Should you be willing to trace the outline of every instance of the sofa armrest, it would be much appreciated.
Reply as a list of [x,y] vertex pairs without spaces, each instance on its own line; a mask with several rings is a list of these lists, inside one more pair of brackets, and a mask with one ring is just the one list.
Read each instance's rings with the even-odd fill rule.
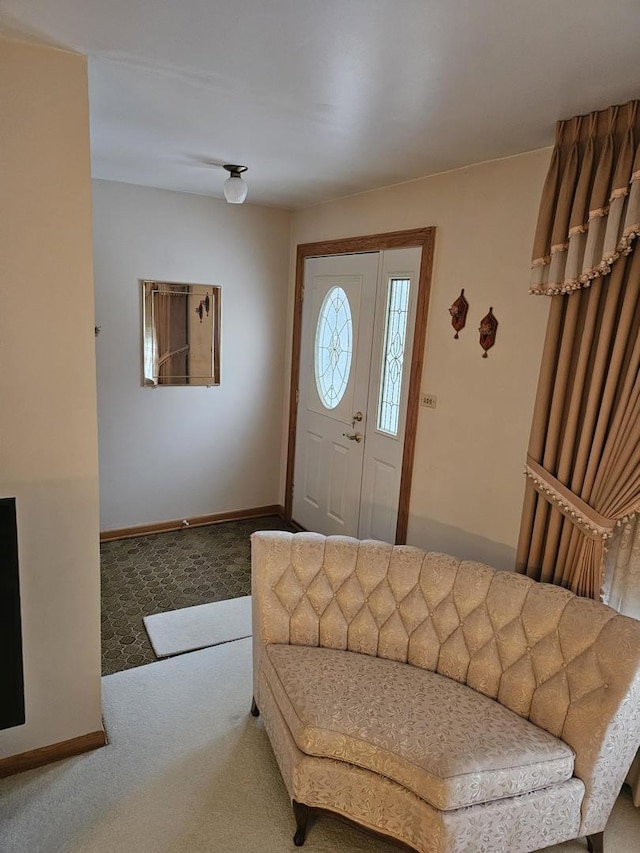
[[591,692],[587,683],[576,685],[584,695],[578,696],[571,702],[561,738],[572,747],[576,754],[574,774],[584,782],[586,790],[582,806],[581,835],[591,835],[604,830],[606,823],[640,743],[640,623],[628,617],[616,616],[606,624],[593,651],[603,672],[608,673],[607,682],[602,686],[593,685]]

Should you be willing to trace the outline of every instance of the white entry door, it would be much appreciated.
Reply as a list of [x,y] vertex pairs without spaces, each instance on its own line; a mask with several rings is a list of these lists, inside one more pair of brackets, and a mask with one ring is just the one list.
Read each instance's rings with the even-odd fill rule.
[[328,534],[339,534],[394,541],[398,507],[407,397],[421,251],[417,248],[307,259],[305,268],[293,500],[293,519],[306,529]]

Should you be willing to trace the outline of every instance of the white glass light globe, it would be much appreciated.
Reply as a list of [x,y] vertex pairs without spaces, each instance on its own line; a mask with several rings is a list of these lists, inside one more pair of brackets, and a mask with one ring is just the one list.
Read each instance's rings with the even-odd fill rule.
[[224,195],[228,203],[236,204],[240,204],[244,202],[247,196],[248,190],[248,186],[241,176],[231,176],[224,182]]

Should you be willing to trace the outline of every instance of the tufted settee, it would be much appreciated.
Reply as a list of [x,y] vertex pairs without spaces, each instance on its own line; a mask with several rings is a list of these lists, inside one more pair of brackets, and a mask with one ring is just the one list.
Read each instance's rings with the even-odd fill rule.
[[252,536],[252,584],[254,672],[254,716],[261,715],[295,811],[297,845],[303,844],[311,811],[331,811],[425,853],[525,853],[586,835],[590,851],[603,851],[603,830],[640,740],[640,623],[558,587],[537,583],[526,577],[410,547],[307,533],[268,532]]

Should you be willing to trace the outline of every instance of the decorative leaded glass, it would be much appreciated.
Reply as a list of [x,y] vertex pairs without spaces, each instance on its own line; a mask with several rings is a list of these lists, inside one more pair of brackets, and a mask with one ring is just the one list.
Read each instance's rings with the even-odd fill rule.
[[346,390],[350,373],[352,357],[352,316],[347,295],[341,287],[335,286],[329,290],[324,299],[320,311],[316,330],[315,349],[315,376],[318,393],[324,406],[329,409],[333,409],[339,404]]
[[402,380],[408,316],[410,279],[390,278],[388,286],[386,326],[383,354],[382,373],[377,424],[379,430],[394,436],[398,434]]

